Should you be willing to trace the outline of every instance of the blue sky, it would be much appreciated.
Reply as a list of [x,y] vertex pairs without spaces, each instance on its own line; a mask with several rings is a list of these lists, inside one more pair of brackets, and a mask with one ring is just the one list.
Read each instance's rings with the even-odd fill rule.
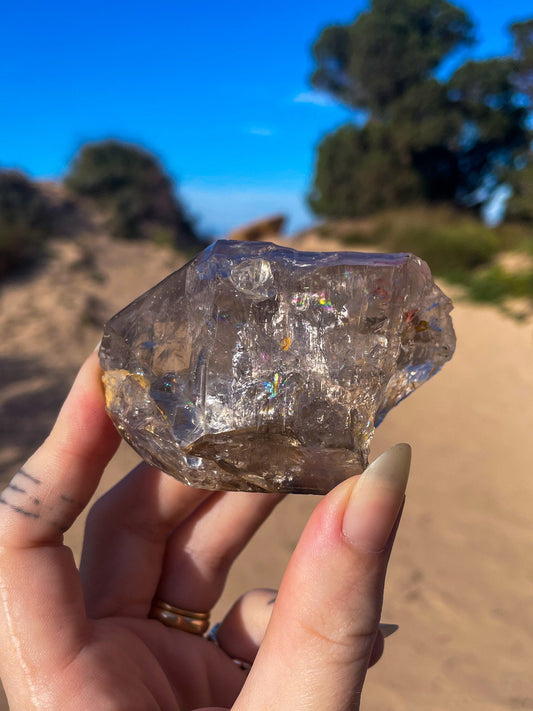
[[[201,0],[191,3],[179,0],[66,2],[62,0],[34,1],[0,2],[0,166],[20,168],[36,178],[60,177],[82,142],[112,136],[142,144],[157,154],[179,185],[179,193],[203,227],[219,234],[255,217],[279,211],[289,213],[293,230],[313,220],[305,208],[305,194],[311,182],[316,145],[322,136],[350,118],[348,110],[311,91],[308,81],[312,68],[311,45],[322,27],[333,22],[349,22],[368,4],[359,0],[321,2],[297,0],[272,0],[267,2]],[[508,0],[504,3],[482,0],[459,2],[475,20],[479,42],[474,55],[481,57],[504,53],[509,49],[508,22],[533,16],[531,0]]]

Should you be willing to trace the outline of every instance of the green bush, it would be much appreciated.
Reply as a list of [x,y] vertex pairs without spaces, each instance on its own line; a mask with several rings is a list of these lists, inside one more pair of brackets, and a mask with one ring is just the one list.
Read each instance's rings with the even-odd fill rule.
[[367,225],[362,230],[355,221],[351,230],[344,233],[343,240],[347,245],[360,243],[373,244],[383,250],[391,252],[410,252],[427,261],[434,274],[462,281],[461,275],[469,274],[475,269],[489,263],[502,248],[504,242],[510,242],[524,239],[523,233],[505,234],[487,227],[471,216],[444,206],[429,209],[425,207],[414,208],[385,212],[380,218],[376,218],[371,229]]
[[530,223],[528,224],[533,226],[533,152],[530,151],[528,164],[520,170],[515,172],[510,176],[513,192],[507,204],[506,212],[508,219]]
[[64,183],[77,194],[89,198],[98,204],[108,216],[109,228],[114,236],[127,239],[150,239],[153,233],[162,230],[171,236],[171,240],[175,247],[189,249],[201,246],[190,219],[175,195],[174,186],[155,157],[140,147],[113,140],[84,145],[74,160]]
[[526,253],[533,254],[533,223],[522,223],[511,221],[502,224],[494,229],[494,232],[497,236],[503,251],[521,251]]
[[47,238],[51,235],[53,223],[52,212],[47,200],[36,186],[19,171],[0,171],[0,278],[43,257]]
[[417,228],[408,233],[393,234],[387,242],[392,251],[407,251],[412,252],[428,263],[433,273],[440,276],[457,278],[457,274],[468,272],[488,263],[492,260],[499,250],[499,243],[495,234],[481,225],[479,229],[435,227]]
[[487,269],[474,274],[472,279],[468,287],[468,292],[471,298],[477,301],[485,302],[500,303],[504,301],[508,298],[524,298],[533,299],[533,272],[529,271],[519,272],[513,273],[507,272],[499,265],[493,265]]
[[374,219],[369,229],[368,221],[362,230],[362,223],[354,221],[350,231],[346,231],[346,225],[341,239],[348,245],[356,245],[362,242],[376,245],[376,249],[392,252],[412,252],[428,263],[434,275],[464,286],[466,293],[472,300],[501,304],[511,298],[527,299],[533,303],[533,271],[528,268],[518,272],[508,272],[494,258],[501,252],[521,252],[527,255],[533,255],[533,233],[530,226],[518,223],[504,224],[494,229],[488,227],[469,214],[442,206],[430,209],[422,206],[405,209],[389,211]]
[[354,229],[349,231],[343,235],[342,240],[347,246],[367,245],[371,242],[375,242],[378,240],[372,239],[373,234],[360,230]]

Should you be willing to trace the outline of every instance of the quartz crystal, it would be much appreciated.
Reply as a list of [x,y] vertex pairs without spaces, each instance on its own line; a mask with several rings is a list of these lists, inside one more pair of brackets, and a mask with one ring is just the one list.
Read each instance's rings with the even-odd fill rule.
[[440,369],[452,356],[456,340],[450,316],[451,302],[434,283],[428,265],[411,254],[323,253],[302,252],[268,243],[218,241],[118,313],[106,325],[100,352],[109,414],[124,437],[145,460],[189,485],[213,490],[324,493],[344,479],[366,468],[369,444],[375,427],[392,407]]

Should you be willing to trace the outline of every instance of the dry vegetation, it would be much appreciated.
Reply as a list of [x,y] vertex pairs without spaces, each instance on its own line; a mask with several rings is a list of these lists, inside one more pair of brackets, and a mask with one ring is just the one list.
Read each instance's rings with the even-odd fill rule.
[[378,216],[361,220],[348,220],[325,222],[314,231],[328,242],[333,239],[344,248],[369,248],[393,252],[412,252],[428,262],[434,275],[461,287],[464,297],[477,302],[497,304],[508,314],[517,318],[528,318],[533,311],[533,223],[505,223],[495,228],[488,227],[470,214],[445,206],[436,208],[421,207],[387,211]]

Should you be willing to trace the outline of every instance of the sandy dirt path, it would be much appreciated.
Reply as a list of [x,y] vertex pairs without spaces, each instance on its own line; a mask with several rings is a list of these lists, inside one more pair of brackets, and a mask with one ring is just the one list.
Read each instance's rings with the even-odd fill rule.
[[[533,657],[533,483],[533,324],[518,324],[493,309],[459,303],[453,313],[458,342],[455,358],[431,381],[391,412],[377,432],[372,447],[372,459],[395,442],[408,441],[414,446],[413,467],[402,524],[391,562],[382,621],[398,623],[401,629],[387,641],[385,657],[369,673],[362,706],[363,711],[451,711],[509,711],[533,708],[533,681],[530,668]],[[253,540],[233,571],[213,619],[218,619],[241,592],[255,586],[276,587],[302,528],[316,501],[315,497],[291,496],[282,504]],[[123,446],[105,474],[99,494],[124,474],[137,459],[128,448]],[[67,541],[79,555],[84,521],[82,517],[67,534]]]

